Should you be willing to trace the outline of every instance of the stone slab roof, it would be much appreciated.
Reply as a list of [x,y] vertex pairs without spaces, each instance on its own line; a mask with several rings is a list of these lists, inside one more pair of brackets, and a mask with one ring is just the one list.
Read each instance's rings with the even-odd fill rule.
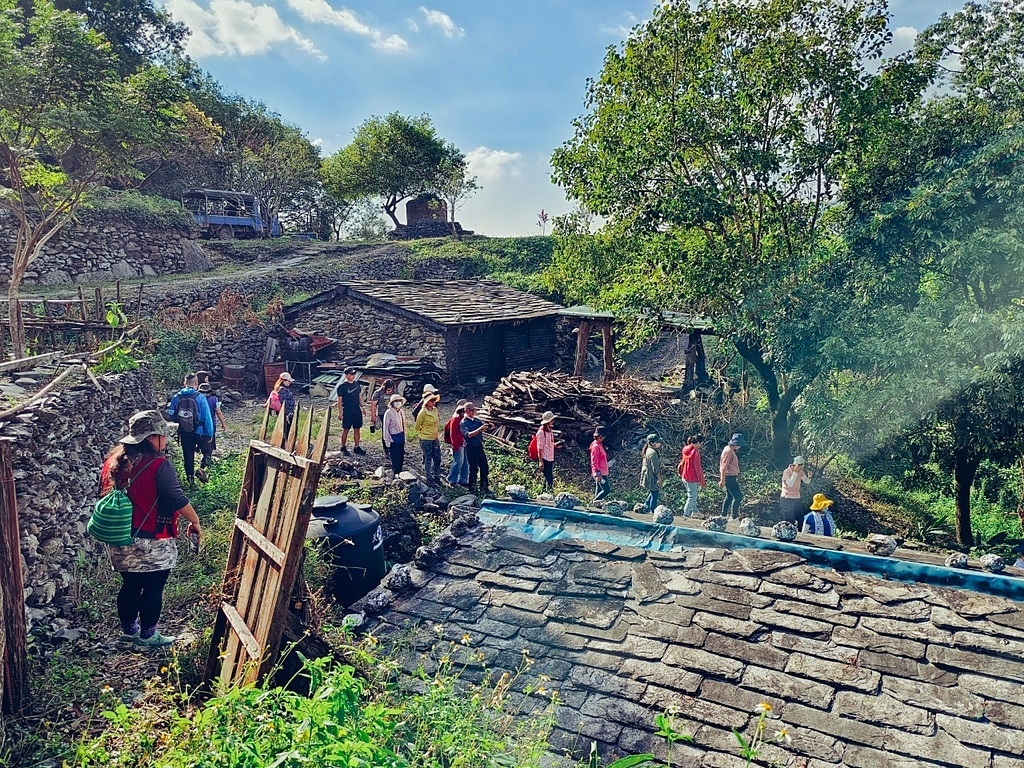
[[349,294],[386,309],[396,309],[446,327],[515,322],[558,315],[563,308],[559,305],[536,296],[493,281],[485,280],[390,280],[386,281],[350,281],[339,286],[339,295]]
[[[669,708],[678,711],[678,726],[693,736],[694,743],[675,745],[672,766],[723,768],[740,765],[732,728],[745,732],[753,725],[756,705],[767,701],[793,733],[790,748],[770,746],[762,757],[805,768],[922,768],[1020,768],[1024,748],[1024,617],[1015,601],[965,590],[901,583],[813,566],[793,551],[706,548],[661,552],[599,541],[563,540],[540,543],[496,526],[473,528],[463,520],[460,539],[445,534],[433,549],[420,552],[416,568],[399,567],[367,601],[377,601],[377,637],[401,639],[404,667],[414,671],[433,648],[455,648],[467,679],[481,680],[490,670],[517,670],[528,654],[530,675],[546,675],[559,695],[551,763],[568,765],[585,756],[594,740],[605,760],[648,750],[665,759],[665,743],[654,735],[654,717]],[[534,692],[523,705],[544,698]]]

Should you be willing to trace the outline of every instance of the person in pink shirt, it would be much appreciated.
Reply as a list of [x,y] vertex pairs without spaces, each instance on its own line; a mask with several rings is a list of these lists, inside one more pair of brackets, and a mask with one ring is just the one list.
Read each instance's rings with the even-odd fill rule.
[[553,423],[556,417],[552,411],[546,411],[542,416],[541,425],[536,434],[539,462],[544,478],[544,490],[549,491],[553,490],[554,476],[553,470],[555,447],[555,440],[553,432]]
[[801,490],[803,485],[809,483],[813,478],[813,474],[806,469],[806,463],[804,457],[796,456],[788,467],[783,471],[780,496],[781,520],[787,521],[798,524],[805,511],[801,498]]
[[704,440],[702,435],[696,434],[687,438],[687,443],[683,448],[677,470],[687,489],[687,499],[683,512],[684,516],[690,517],[697,511],[699,490],[707,487],[701,463],[700,447]]
[[742,433],[734,433],[720,456],[719,479],[719,485],[725,492],[721,514],[727,517],[738,517],[742,494],[738,480],[740,473],[740,467],[738,457],[738,450],[746,446],[746,441]]
[[590,459],[592,475],[595,480],[595,491],[594,502],[599,501],[608,496],[611,492],[609,480],[609,474],[607,454],[603,444],[605,435],[603,427],[597,427],[593,435],[593,441],[590,446]]

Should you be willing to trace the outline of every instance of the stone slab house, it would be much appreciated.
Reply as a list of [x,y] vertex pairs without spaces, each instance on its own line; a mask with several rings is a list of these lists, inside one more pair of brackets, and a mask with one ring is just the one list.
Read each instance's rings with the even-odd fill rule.
[[333,356],[340,361],[362,357],[377,352],[429,358],[446,371],[449,384],[472,384],[484,381],[495,381],[512,370],[553,368],[555,364],[555,327],[562,306],[496,282],[484,280],[389,280],[347,282],[285,309],[285,322],[287,326],[339,339]]
[[[806,543],[783,544],[583,512],[559,519],[534,517],[517,528],[507,502],[490,502],[458,519],[450,532],[417,553],[415,565],[396,568],[380,588],[351,608],[374,615],[367,630],[395,649],[409,673],[447,654],[468,682],[523,670],[507,705],[516,712],[543,710],[557,689],[549,766],[576,765],[596,742],[604,764],[624,755],[650,752],[665,761],[667,743],[655,735],[654,717],[667,711],[675,713],[675,727],[694,739],[674,746],[671,765],[686,768],[730,768],[743,765],[732,729],[749,736],[762,702],[773,707],[764,751],[756,764],[821,768],[1020,768],[1024,749],[1024,616],[1019,609],[1024,587],[1020,578],[946,569],[906,560],[875,558]],[[846,567],[870,561],[883,561],[876,574]],[[793,741],[788,745],[771,742],[784,724]],[[1003,596],[948,585],[990,586]],[[904,572],[926,581],[893,581]]]

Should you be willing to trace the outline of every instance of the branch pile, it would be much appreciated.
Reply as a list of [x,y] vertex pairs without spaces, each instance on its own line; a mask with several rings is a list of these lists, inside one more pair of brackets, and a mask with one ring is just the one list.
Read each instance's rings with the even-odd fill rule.
[[482,419],[495,425],[490,434],[503,441],[511,441],[533,434],[539,426],[542,414],[550,409],[556,416],[555,429],[568,444],[588,445],[596,426],[605,426],[611,434],[618,432],[620,427],[644,421],[667,407],[670,396],[664,388],[655,383],[633,378],[621,378],[607,385],[600,385],[562,373],[546,372],[515,372],[503,378],[493,393],[484,398],[481,414]]

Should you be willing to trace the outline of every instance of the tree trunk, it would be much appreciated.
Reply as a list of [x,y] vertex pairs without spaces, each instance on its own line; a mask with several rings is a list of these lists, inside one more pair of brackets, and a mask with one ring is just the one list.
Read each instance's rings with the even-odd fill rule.
[[20,280],[17,280],[12,276],[8,292],[9,328],[12,344],[12,359],[19,359],[26,356],[25,351],[24,324],[19,298]]
[[981,459],[962,449],[957,449],[954,453],[954,487],[956,514],[955,525],[955,532],[957,541],[961,546],[969,547],[975,544],[971,524],[971,491],[978,467]]
[[772,433],[769,454],[770,460],[774,469],[780,470],[789,465],[791,457],[793,423],[791,419],[791,407],[787,398],[783,398],[773,413],[772,422]]

